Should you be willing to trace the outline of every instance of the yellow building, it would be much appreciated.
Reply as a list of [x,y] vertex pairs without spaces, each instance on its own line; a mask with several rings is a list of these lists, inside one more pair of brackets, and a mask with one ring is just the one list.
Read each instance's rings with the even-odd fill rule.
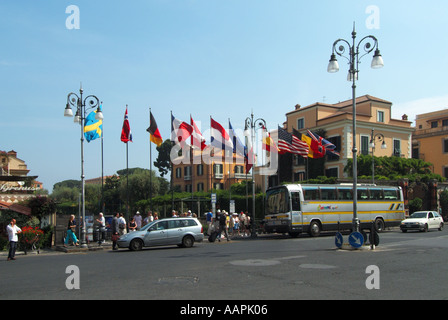
[[19,202],[27,199],[32,196],[32,192],[42,189],[42,183],[34,180],[38,177],[36,176],[28,176],[29,171],[25,162],[17,157],[17,152],[13,150],[9,151],[0,151],[0,201],[10,204]]
[[448,177],[448,110],[441,110],[433,112],[416,115],[416,130],[413,136],[413,158],[421,159],[425,161],[433,164],[433,172],[444,177]]
[[[232,184],[239,183],[246,179],[244,159],[234,154],[230,155],[226,158],[222,151],[211,156],[204,154],[199,150],[194,150],[192,154],[190,153],[189,157],[181,156],[173,160],[173,187],[178,189],[182,192],[186,192],[209,191],[213,189],[223,189],[228,190]],[[246,178],[251,179],[250,173]]]
[[[372,154],[371,138],[373,129],[375,145],[374,156],[395,156],[411,158],[412,152],[412,137],[413,129],[405,114],[401,119],[392,119],[391,114],[392,103],[388,101],[367,95],[356,98],[357,107],[356,112],[357,121],[356,142],[358,154]],[[294,128],[305,134],[307,129],[311,131],[322,129],[326,131],[326,139],[335,144],[341,157],[327,157],[325,164],[325,176],[330,177],[347,177],[343,170],[348,158],[352,158],[352,149],[353,145],[352,136],[353,122],[352,113],[352,99],[334,104],[317,103],[304,107],[296,105],[295,110],[287,112],[285,126],[288,132],[292,132]],[[294,159],[293,164],[293,181],[305,180],[306,176],[306,165],[299,159]],[[381,148],[382,144],[381,134],[384,138],[386,149]]]

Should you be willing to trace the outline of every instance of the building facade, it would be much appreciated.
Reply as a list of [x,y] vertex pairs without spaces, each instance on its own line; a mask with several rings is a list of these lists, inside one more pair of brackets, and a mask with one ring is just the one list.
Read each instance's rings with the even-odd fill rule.
[[428,113],[420,114],[416,116],[416,130],[413,136],[413,158],[420,159],[433,164],[433,173],[439,174],[443,177],[448,178],[448,110],[442,110]]
[[245,168],[244,159],[234,154],[225,157],[223,152],[216,153],[211,157],[203,157],[201,150],[195,150],[191,152],[189,157],[181,156],[173,160],[173,165],[172,176],[174,188],[181,192],[188,192],[209,191],[213,189],[219,190],[220,189],[228,190],[232,184],[239,183],[244,180],[251,179],[251,175],[246,175]]
[[[392,103],[388,101],[367,95],[356,98],[356,123],[357,127],[356,136],[356,142],[358,154],[371,155],[374,146],[374,156],[378,157],[385,156],[395,156],[407,158],[412,158],[412,134],[414,130],[405,115],[400,119],[392,119],[391,114]],[[319,129],[326,130],[326,139],[336,145],[336,150],[340,153],[340,157],[326,156],[324,172],[327,177],[337,177],[341,178],[349,176],[343,171],[348,159],[352,158],[353,141],[352,140],[353,120],[352,99],[334,104],[317,103],[304,107],[296,105],[294,110],[286,113],[286,121],[284,125],[288,132],[292,132],[293,128],[302,133],[306,133],[307,129],[313,132]],[[304,161],[296,157],[293,161],[292,169],[293,173],[293,181],[305,180],[307,176],[307,167]],[[383,140],[386,146],[381,148]]]
[[17,152],[13,150],[9,151],[0,151],[0,201],[9,204],[17,203],[28,199],[33,196],[34,191],[38,190],[43,188],[42,183],[36,181],[37,176],[28,176],[29,170],[25,162],[17,157]]

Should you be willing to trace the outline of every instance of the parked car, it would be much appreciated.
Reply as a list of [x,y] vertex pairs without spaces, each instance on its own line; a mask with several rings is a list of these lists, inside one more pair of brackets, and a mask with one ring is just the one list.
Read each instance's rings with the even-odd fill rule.
[[201,223],[195,218],[185,217],[179,218],[171,218],[156,220],[136,231],[128,233],[120,237],[117,243],[119,248],[128,248],[133,251],[140,250],[144,247],[171,245],[177,245],[183,247],[192,247],[195,241],[200,242],[204,239],[203,231]]
[[401,232],[406,232],[409,230],[417,230],[426,232],[430,229],[437,229],[440,231],[443,229],[444,225],[443,219],[437,212],[433,211],[418,211],[413,213],[410,217],[402,221],[400,225]]

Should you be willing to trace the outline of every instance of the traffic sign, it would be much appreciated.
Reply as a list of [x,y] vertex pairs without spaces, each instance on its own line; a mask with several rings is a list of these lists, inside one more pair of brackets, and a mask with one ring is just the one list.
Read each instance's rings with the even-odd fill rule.
[[356,232],[351,233],[349,237],[349,243],[352,247],[357,248],[363,247],[362,246],[364,242],[364,238],[363,235],[359,232],[358,232],[354,231]]
[[217,198],[216,197],[216,193],[211,193],[211,201],[212,205],[214,203],[216,203]]
[[339,232],[337,232],[335,238],[335,243],[336,247],[341,248],[343,244],[343,237],[341,233]]

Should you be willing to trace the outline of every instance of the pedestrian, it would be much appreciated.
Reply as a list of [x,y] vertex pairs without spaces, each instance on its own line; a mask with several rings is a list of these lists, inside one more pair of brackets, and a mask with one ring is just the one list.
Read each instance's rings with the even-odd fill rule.
[[136,215],[134,215],[134,217],[136,225],[136,229],[133,231],[139,230],[142,226],[142,217],[139,211],[138,212],[137,210]]
[[119,234],[120,236],[126,234],[127,232],[126,225],[126,221],[122,213],[120,213],[119,216],[118,220]]
[[234,233],[236,232],[238,235],[239,237],[240,233],[239,222],[238,214],[236,213],[233,214],[234,224]]
[[224,231],[227,241],[230,241],[227,229],[226,223],[227,219],[225,211],[224,211],[220,213],[218,217],[219,224],[218,237],[218,241],[220,242],[222,232]]
[[79,245],[79,242],[75,234],[76,224],[74,215],[71,215],[68,222],[67,231],[67,235],[64,242],[64,247],[67,247],[67,245],[69,241],[69,239],[71,239],[74,245],[77,246]]
[[8,225],[6,229],[8,234],[8,238],[10,246],[9,252],[8,256],[7,261],[13,260],[17,260],[15,258],[15,253],[17,248],[18,238],[18,233],[22,232],[21,228],[19,228],[16,224],[16,220],[12,219],[9,225]]
[[[105,238],[106,228],[105,219],[102,212],[99,213],[99,218],[95,220],[99,223],[98,230],[98,244],[100,245],[105,242]],[[101,234],[101,238],[100,236]]]
[[146,225],[153,221],[154,219],[151,211],[148,211],[147,216],[143,221],[143,225]]
[[137,224],[135,220],[135,218],[132,218],[130,222],[129,223],[129,232],[132,232],[137,231]]
[[116,213],[112,220],[111,229],[112,234],[111,238],[112,242],[112,249],[114,250],[118,250],[117,246],[117,242],[119,238],[119,234],[120,230],[119,227],[119,213]]
[[159,219],[157,211],[156,213],[155,211],[153,220],[158,220]]
[[206,222],[208,227],[207,230],[207,234],[210,235],[211,235],[211,229],[213,217],[213,213],[210,211],[209,210],[206,214]]

